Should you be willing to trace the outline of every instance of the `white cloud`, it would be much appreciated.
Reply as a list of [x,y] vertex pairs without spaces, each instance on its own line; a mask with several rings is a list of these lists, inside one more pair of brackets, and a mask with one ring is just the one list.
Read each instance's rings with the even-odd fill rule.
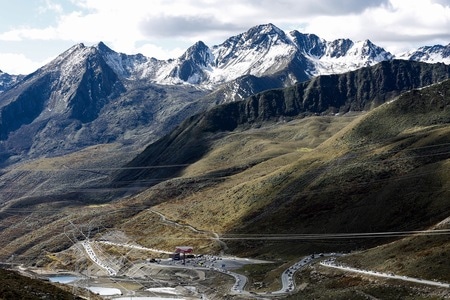
[[47,63],[51,60],[50,58],[43,61],[37,62],[30,59],[23,54],[11,53],[0,53],[0,70],[7,73],[12,74],[22,74],[26,75],[36,70],[43,65]]
[[168,50],[157,45],[156,45],[148,43],[141,46],[135,48],[135,50],[127,53],[140,53],[144,55],[149,57],[153,57],[159,59],[164,59],[177,58],[181,56],[186,50],[186,48],[172,48]]
[[48,12],[48,11],[52,11],[58,13],[62,13],[63,11],[63,7],[59,4],[55,3],[50,0],[44,0],[44,3],[40,6],[38,8],[38,12],[42,14]]
[[57,38],[58,34],[57,29],[52,27],[43,28],[43,29],[34,28],[26,27],[15,29],[0,34],[0,40],[5,41],[14,41],[37,40],[49,40]]
[[347,16],[324,16],[312,18],[308,21],[305,28],[308,32],[316,34],[326,39],[344,38],[350,38],[356,40],[362,40],[369,39],[393,52],[403,51],[422,46],[428,43],[436,43],[447,44],[450,40],[450,34],[448,31],[450,24],[450,8],[431,0],[391,0],[389,5],[384,5],[379,7],[369,8],[360,14]]
[[45,0],[45,5],[39,9],[47,11],[51,10],[56,11],[59,19],[56,26],[48,28],[28,28],[16,29],[2,35],[4,39],[13,34],[28,38],[43,39],[49,38],[91,42],[102,40],[135,39],[170,37],[203,37],[206,41],[210,38],[227,37],[231,34],[245,30],[252,26],[270,22],[274,24],[292,22],[298,23],[299,18],[308,18],[319,15],[345,15],[357,13],[371,7],[376,7],[388,0],[379,0],[364,1],[356,0],[319,0],[309,1],[287,0],[278,1],[260,0],[243,1],[237,0],[222,1],[216,0],[186,0],[170,1],[156,0],[151,2],[144,0],[130,0],[125,2],[116,0],[71,0],[79,9],[65,14],[62,7],[49,0]]
[[313,33],[328,40],[340,38],[349,38],[353,40],[369,39],[380,46],[391,49],[404,49],[434,43],[448,44],[450,37],[448,30],[450,23],[450,0],[282,0],[278,1],[268,0],[151,0],[71,0],[70,11],[67,5],[62,6],[55,0],[41,0],[40,9],[48,16],[50,12],[54,13],[54,21],[42,27],[24,27],[18,24],[8,31],[0,32],[0,41],[21,42],[25,43],[29,40],[56,41],[91,44],[103,41],[114,50],[131,54],[141,52],[146,55],[162,59],[172,54],[180,55],[185,46],[200,40],[211,46],[222,42],[229,37],[245,31],[253,26],[270,22],[286,30],[296,29],[306,33]]

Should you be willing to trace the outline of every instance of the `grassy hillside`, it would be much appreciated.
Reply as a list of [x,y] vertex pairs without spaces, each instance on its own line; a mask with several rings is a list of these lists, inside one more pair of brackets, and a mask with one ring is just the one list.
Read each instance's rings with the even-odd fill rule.
[[[76,296],[64,290],[65,286],[57,287],[56,285],[36,279],[23,276],[13,271],[2,269],[0,267],[0,299],[8,300],[12,299],[31,300],[47,299],[50,300],[80,300],[85,298]],[[85,296],[91,297],[91,299],[99,299],[99,297],[92,294],[88,295],[88,291],[84,291]]]
[[[313,251],[348,250],[384,242],[380,240],[302,240],[295,236],[285,241],[282,235],[389,231],[422,229],[448,217],[448,166],[450,130],[448,126],[448,81],[422,90],[407,93],[399,98],[368,113],[340,116],[315,116],[289,121],[272,122],[260,127],[213,133],[202,137],[205,147],[195,161],[179,170],[177,178],[153,182],[153,187],[141,193],[110,204],[86,206],[82,201],[59,202],[72,204],[62,210],[56,201],[50,206],[40,206],[36,202],[9,209],[9,213],[22,209],[22,215],[28,215],[28,221],[18,224],[19,216],[15,214],[3,219],[4,251],[8,253],[20,249],[26,253],[46,251],[55,252],[71,244],[63,232],[70,222],[102,229],[116,227],[148,247],[162,246],[169,250],[182,241],[170,239],[172,235],[180,236],[180,229],[166,224],[160,229],[161,218],[150,210],[159,211],[172,220],[191,225],[200,230],[218,233],[224,237],[229,251],[243,254],[292,256]],[[206,251],[219,249],[211,239],[190,240],[199,233],[183,228],[185,243],[192,243]],[[275,235],[279,240],[264,236],[250,239],[252,234]],[[38,227],[24,226],[34,219]],[[143,172],[161,172],[161,170],[144,168]],[[193,143],[198,136],[187,136]],[[15,222],[17,226],[7,226]]]
[[[393,238],[335,238],[334,234],[420,230],[432,226],[448,217],[450,182],[448,170],[450,162],[450,80],[422,89],[408,92],[370,111],[327,115],[310,115],[272,118],[236,125],[236,107],[250,107],[257,102],[237,103],[191,118],[176,130],[151,146],[126,167],[100,174],[91,172],[108,167],[107,148],[91,149],[69,156],[39,160],[22,165],[10,179],[10,188],[15,180],[27,190],[36,179],[43,187],[37,194],[10,190],[24,196],[0,207],[0,246],[5,260],[16,254],[16,259],[32,264],[57,268],[74,268],[77,257],[73,249],[66,250],[78,240],[116,235],[145,246],[169,251],[180,245],[193,245],[197,253],[224,252],[271,259],[285,262],[310,253],[361,250],[361,255],[348,256],[348,264],[383,270],[388,269],[409,275],[422,274],[427,277],[448,280],[448,240],[444,237],[411,237],[397,241]],[[51,180],[40,181],[43,172],[32,175],[32,168],[58,170],[60,189],[50,185]],[[77,174],[76,180],[85,179],[84,183],[66,194],[65,188],[71,187],[70,174]],[[270,95],[277,95],[281,91],[271,91],[261,103],[270,103]],[[270,107],[261,104],[260,110],[271,115]],[[111,194],[124,196],[111,201]],[[46,194],[44,186],[57,193]],[[92,169],[84,160],[91,157]],[[75,168],[67,174],[67,165]],[[115,183],[110,187],[102,179]],[[221,236],[222,244],[216,240],[216,235]]]
[[[449,81],[423,90],[407,93],[395,101],[378,108],[359,119],[345,117],[309,118],[281,125],[243,131],[235,131],[211,142],[211,150],[195,163],[185,170],[183,177],[195,176],[203,180],[203,185],[191,185],[188,195],[181,195],[154,208],[172,218],[202,228],[222,233],[237,233],[241,234],[264,233],[277,234],[298,233],[367,232],[398,230],[410,230],[424,228],[447,217],[448,208],[448,181],[446,167],[449,156],[448,91]],[[327,137],[333,136],[328,140],[320,139],[320,134]]]
[[[450,272],[449,267],[450,259],[449,255],[450,247],[449,239],[447,234],[416,234],[406,238],[371,249],[355,253],[341,259],[341,261],[347,264],[364,268],[377,270],[383,272],[394,272],[398,274],[432,280],[438,280],[446,282],[450,282]],[[450,220],[448,219],[429,229],[435,230],[450,230]]]
[[300,83],[288,88],[270,90],[256,94],[243,101],[232,102],[217,106],[207,111],[188,118],[170,133],[148,147],[112,178],[112,185],[116,187],[143,185],[148,187],[164,179],[178,176],[185,166],[194,163],[205,155],[211,148],[210,143],[228,132],[245,130],[274,122],[283,122],[292,120],[296,118],[318,115],[342,114],[350,112],[369,110],[393,98],[403,92],[416,88],[420,88],[449,78],[450,72],[450,67],[444,64],[429,64],[399,60],[394,60],[343,74],[335,75],[319,76],[309,81]]

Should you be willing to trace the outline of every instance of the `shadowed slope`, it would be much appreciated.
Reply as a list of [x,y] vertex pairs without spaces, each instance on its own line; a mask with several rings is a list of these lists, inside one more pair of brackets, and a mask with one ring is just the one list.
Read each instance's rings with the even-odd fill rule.
[[[273,132],[269,127],[242,132],[237,132],[224,136],[220,142],[211,143],[211,149],[205,157],[186,170],[185,176],[203,175],[211,184],[214,178],[220,179],[212,185],[190,184],[189,189],[196,192],[177,194],[176,198],[160,204],[155,208],[171,218],[205,229],[224,233],[223,238],[248,239],[251,235],[278,234],[372,232],[422,229],[447,217],[449,209],[447,164],[450,157],[449,98],[450,80],[422,90],[406,93],[393,102],[384,105],[358,119],[350,118],[347,127],[320,145],[312,144],[312,148],[304,148],[300,141],[291,140],[291,147],[286,140],[279,140],[280,147],[276,147],[277,138],[269,138]],[[292,243],[287,248],[275,242],[257,240],[250,242],[230,242],[229,246],[236,251],[241,252],[254,248],[259,253],[278,251],[285,254],[305,251],[306,243]],[[382,241],[360,239],[325,242],[320,246],[315,245],[315,250],[349,249]],[[225,151],[226,142],[239,141],[233,151]],[[246,166],[237,173],[227,172],[233,167]],[[215,172],[210,172],[206,162],[214,162]],[[331,123],[345,117],[329,117]],[[389,120],[390,132],[385,132],[385,123]],[[240,147],[251,147],[253,151],[244,151]],[[367,135],[366,128],[371,128],[372,133]],[[234,157],[231,161],[225,154]]]
[[405,61],[391,61],[381,63],[373,67],[366,68],[340,75],[320,76],[308,82],[298,84],[289,88],[266,91],[251,97],[244,101],[230,103],[216,107],[204,113],[190,117],[169,134],[149,146],[128,165],[129,169],[119,173],[113,181],[115,186],[121,186],[138,181],[143,181],[149,185],[159,181],[179,174],[180,168],[166,168],[157,171],[153,167],[190,164],[202,157],[208,150],[213,133],[232,131],[239,127],[245,129],[266,122],[281,121],[298,117],[318,114],[345,113],[351,111],[362,111],[381,104],[404,91],[434,83],[449,77],[450,73],[450,67],[443,64],[436,64],[432,65],[421,63]]

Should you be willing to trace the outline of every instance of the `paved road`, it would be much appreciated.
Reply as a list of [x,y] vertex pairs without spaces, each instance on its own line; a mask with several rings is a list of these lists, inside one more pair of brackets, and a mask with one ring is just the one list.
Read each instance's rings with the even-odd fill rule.
[[122,243],[116,243],[109,241],[103,241],[101,240],[96,242],[108,245],[113,245],[126,248],[133,249],[142,250],[152,252],[168,254],[172,254],[173,252],[151,248],[144,247],[139,245]]
[[[247,264],[268,263],[267,261],[234,257],[225,257],[221,256],[205,255],[200,258],[188,259],[184,266],[181,261],[161,260],[158,265],[160,266],[182,268],[190,268],[203,270],[207,269],[217,271],[233,277],[235,279],[235,283],[231,289],[231,293],[243,295],[251,297],[268,296],[279,296],[288,294],[294,292],[295,288],[295,284],[294,273],[317,259],[322,259],[325,257],[337,257],[341,254],[331,253],[326,254],[312,255],[304,257],[284,271],[281,275],[282,286],[280,290],[267,293],[257,293],[245,291],[245,287],[248,281],[247,277],[231,271],[237,269]],[[116,243],[109,241],[100,241],[98,242],[122,247],[161,252],[165,252],[165,251],[157,249],[143,247],[139,245]],[[103,264],[99,264],[94,252],[95,251],[87,251],[89,255],[92,255],[95,259],[96,263],[103,267]]]
[[[306,256],[285,270],[281,275],[282,286],[280,290],[267,293],[257,293],[245,291],[245,287],[248,281],[247,276],[229,271],[245,264],[258,263],[262,263],[263,261],[232,257],[218,257],[209,255],[203,256],[201,267],[195,259],[189,264],[185,265],[181,265],[181,261],[175,262],[168,260],[159,264],[169,267],[191,268],[198,269],[208,269],[223,273],[233,277],[235,282],[231,289],[231,293],[254,297],[264,296],[265,297],[286,295],[295,291],[295,282],[294,275],[297,271],[318,259],[322,259],[327,256],[329,258],[319,263],[321,265],[327,267],[339,269],[346,271],[369,275],[418,283],[446,288],[450,288],[450,284],[446,283],[416,278],[397,275],[390,273],[382,273],[374,271],[353,268],[336,264],[334,259],[342,254],[334,253],[326,253],[324,254]],[[84,241],[82,244],[91,260],[101,267],[107,270],[110,275],[116,275],[117,272],[99,259],[88,241]],[[101,243],[113,244],[117,246],[160,252],[166,252],[161,250],[146,248],[138,245],[124,244],[101,241]]]
[[117,271],[116,271],[111,267],[103,261],[99,259],[94,251],[91,246],[90,242],[86,240],[81,243],[88,255],[91,260],[99,266],[107,271],[110,276],[114,276],[117,275]]
[[341,256],[341,254],[335,253],[325,253],[323,254],[313,254],[309,256],[306,256],[284,271],[281,276],[282,287],[280,290],[272,292],[273,295],[278,295],[290,293],[295,290],[295,282],[294,275],[297,271],[318,259],[321,259],[325,257],[336,257]]
[[277,295],[282,294],[289,293],[293,291],[295,287],[294,273],[308,264],[313,261],[313,256],[308,256],[303,258],[299,261],[284,271],[281,276],[282,288],[279,290],[271,293]]
[[350,272],[358,273],[368,275],[380,277],[400,280],[417,283],[447,288],[450,288],[450,284],[448,283],[434,281],[417,278],[411,277],[406,276],[396,275],[392,273],[385,273],[374,271],[360,269],[339,265],[338,265],[332,260],[328,260],[320,263],[321,265],[327,267],[334,268]]

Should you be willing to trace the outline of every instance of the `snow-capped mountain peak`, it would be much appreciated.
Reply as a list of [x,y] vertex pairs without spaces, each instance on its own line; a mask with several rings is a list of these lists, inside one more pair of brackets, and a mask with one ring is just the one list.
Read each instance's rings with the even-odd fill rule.
[[296,47],[283,31],[272,24],[266,24],[253,27],[246,32],[240,34],[229,38],[221,44],[212,47],[212,52],[214,56],[214,73],[210,77],[215,82],[224,82],[246,74],[250,75],[261,76],[281,70],[292,57],[296,51]]
[[153,70],[152,63],[157,60],[146,57],[142,54],[130,55],[125,54],[116,52],[107,46],[103,42],[99,42],[98,44],[93,46],[101,55],[105,60],[108,65],[113,69],[118,76],[129,79],[140,79],[148,77],[148,73],[153,74]]
[[357,55],[364,59],[366,59],[371,60],[375,62],[381,62],[379,61],[389,60],[393,58],[393,56],[391,53],[387,52],[382,48],[373,44],[370,40],[364,40],[366,41],[359,42],[355,44],[357,50],[358,49],[355,53],[355,55]]
[[398,59],[405,59],[417,61],[428,62],[432,63],[441,62],[448,64],[450,64],[450,44],[444,46],[443,45],[425,46],[421,47],[416,50],[409,51],[405,53],[398,55]]
[[227,65],[231,62],[241,53],[252,51],[263,52],[268,51],[273,47],[283,45],[288,45],[292,44],[290,40],[282,30],[272,24],[266,24],[253,27],[246,32],[240,34],[229,38],[221,44],[213,47],[212,50],[216,57],[218,67]]
[[275,76],[285,84],[289,84],[319,75],[347,72],[359,68],[372,65],[382,61],[395,58],[417,60],[427,62],[443,62],[450,63],[450,44],[446,46],[439,45],[423,47],[396,57],[382,48],[375,45],[369,40],[355,42],[349,39],[338,39],[331,41],[327,41],[313,34],[304,34],[295,30],[288,33],[270,23],[252,27],[247,31],[228,38],[222,43],[211,47],[200,41],[191,46],[178,59],[160,60],[147,57],[141,54],[130,55],[116,52],[102,42],[88,48],[82,43],[75,45],[63,53],[48,65],[44,66],[41,70],[59,69],[63,76],[73,74],[72,69],[79,70],[86,68],[85,61],[91,55],[99,55],[118,76],[127,80],[143,80],[166,85],[181,84],[194,85],[200,88],[210,89],[245,75],[262,76]]
[[280,43],[284,43],[288,42],[286,39],[286,34],[281,29],[270,23],[268,24],[261,25],[250,28],[246,33],[239,35],[242,44],[246,44],[252,46],[259,45],[265,47],[269,47],[275,44]]
[[214,57],[211,51],[208,46],[207,46],[201,41],[199,41],[189,48],[188,47],[187,51],[178,59],[183,62],[186,61],[190,61],[195,64],[200,66],[207,67],[212,66],[210,65],[214,63]]
[[23,76],[21,75],[11,75],[0,70],[0,93],[1,93],[11,87],[23,78]]
[[295,30],[288,33],[293,42],[304,55],[318,58],[323,55],[326,47],[326,41],[322,39],[316,35],[312,34],[304,34]]
[[209,78],[208,71],[212,71],[214,57],[210,49],[201,40],[192,46],[172,64],[169,65],[169,73],[164,76],[164,78],[169,80],[174,79],[193,84],[200,84]]
[[354,42],[349,39],[338,39],[331,42],[326,42],[326,49],[324,55],[325,57],[334,58],[338,59],[347,55],[348,51],[354,46]]
[[311,58],[315,65],[314,72],[311,73],[313,76],[346,72],[367,66],[373,65],[382,61],[394,59],[393,55],[382,48],[375,45],[369,40],[354,42],[349,39],[338,39],[330,42],[325,42],[325,49],[323,55],[315,58]]

